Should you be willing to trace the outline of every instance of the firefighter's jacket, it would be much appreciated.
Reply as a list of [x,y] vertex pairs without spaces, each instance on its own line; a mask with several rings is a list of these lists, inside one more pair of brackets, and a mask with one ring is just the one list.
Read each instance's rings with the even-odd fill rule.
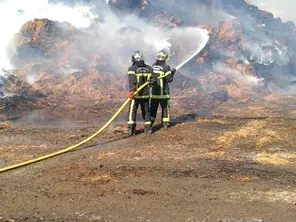
[[[153,69],[153,73],[151,77],[150,83],[152,86],[151,94],[151,98],[158,99],[169,99],[170,97],[169,82],[170,84],[173,80],[174,74],[171,70],[169,65],[168,65],[163,61],[157,61],[157,62],[153,64],[152,69]],[[158,79],[158,77],[163,77],[164,75],[164,78]]]
[[[136,91],[139,87],[145,83],[150,81],[151,76],[152,72],[152,68],[148,65],[145,64],[144,61],[139,61],[141,62],[136,61],[130,68],[129,66],[128,73],[129,91],[133,91],[132,92]],[[134,98],[137,99],[149,99],[150,97],[149,86],[147,86],[139,92]]]

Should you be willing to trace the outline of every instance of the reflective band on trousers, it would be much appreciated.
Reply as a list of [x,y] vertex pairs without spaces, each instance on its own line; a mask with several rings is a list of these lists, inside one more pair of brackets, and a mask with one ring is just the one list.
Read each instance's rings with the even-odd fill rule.
[[[133,108],[135,104],[135,100],[132,100],[130,107],[129,120],[128,122],[134,122],[132,119]],[[127,123],[130,124],[134,124],[132,123]]]
[[170,118],[163,118],[162,121],[165,122],[170,122]]
[[169,99],[170,97],[170,95],[151,95],[151,98],[158,99]]
[[169,121],[167,122],[170,122],[170,100],[168,100],[167,107],[168,117]]
[[151,125],[151,121],[148,121],[143,124],[147,125]]

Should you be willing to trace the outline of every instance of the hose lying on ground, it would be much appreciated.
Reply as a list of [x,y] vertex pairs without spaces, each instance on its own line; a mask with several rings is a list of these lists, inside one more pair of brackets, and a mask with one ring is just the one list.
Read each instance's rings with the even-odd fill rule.
[[[130,99],[127,99],[114,115],[112,117],[104,126],[95,133],[86,139],[82,141],[81,142],[59,151],[46,155],[27,161],[17,164],[13,165],[3,168],[0,169],[0,173],[14,169],[24,166],[41,161],[58,155],[66,153],[77,148],[90,141],[106,129],[114,120],[126,106],[129,103]],[[144,84],[135,91],[134,94],[135,95],[149,84],[149,82],[147,82]]]
[[[114,120],[126,106],[129,103],[130,99],[127,99],[123,104],[108,122],[100,129],[95,133],[86,139],[77,144],[71,146],[62,150],[46,155],[27,161],[17,164],[13,165],[3,168],[0,169],[0,173],[14,169],[24,166],[41,161],[58,155],[66,153],[77,148],[90,141],[106,129]],[[196,53],[192,55],[188,58],[183,63],[176,67],[176,70],[180,69],[181,67],[200,52],[204,47],[206,43],[205,41],[197,51]],[[147,82],[144,84],[135,91],[134,94],[135,95],[149,84],[149,82]],[[160,79],[166,77],[164,76],[160,77],[157,77]]]

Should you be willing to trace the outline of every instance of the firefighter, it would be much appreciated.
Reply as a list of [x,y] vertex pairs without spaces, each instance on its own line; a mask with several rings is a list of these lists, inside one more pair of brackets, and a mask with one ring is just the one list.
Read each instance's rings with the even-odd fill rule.
[[143,53],[139,51],[135,51],[132,57],[132,66],[128,70],[128,79],[129,89],[128,96],[131,101],[129,105],[128,128],[128,134],[131,136],[135,134],[136,124],[136,118],[137,110],[140,104],[141,108],[142,116],[145,122],[145,126],[144,129],[146,133],[152,133],[151,121],[150,110],[150,99],[149,86],[147,86],[138,93],[139,94],[134,95],[134,93],[139,87],[145,83],[150,81],[151,73],[152,75],[152,68],[145,64],[144,60]]
[[[176,69],[171,70],[169,65],[165,64],[168,59],[168,54],[163,49],[157,53],[156,60],[152,67],[153,71],[150,82],[152,87],[151,94],[151,118],[152,126],[156,119],[157,111],[159,104],[161,107],[161,122],[164,129],[167,129],[170,123],[170,96],[169,85],[173,80],[174,74]],[[164,77],[160,79],[157,77]]]

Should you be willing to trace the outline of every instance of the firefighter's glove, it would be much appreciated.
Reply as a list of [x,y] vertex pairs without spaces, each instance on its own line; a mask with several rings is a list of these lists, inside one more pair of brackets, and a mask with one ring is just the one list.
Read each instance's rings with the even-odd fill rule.
[[176,70],[174,67],[171,71],[173,75],[176,71]]
[[134,93],[135,92],[132,91],[128,92],[128,99],[129,97],[132,101],[134,98]]

